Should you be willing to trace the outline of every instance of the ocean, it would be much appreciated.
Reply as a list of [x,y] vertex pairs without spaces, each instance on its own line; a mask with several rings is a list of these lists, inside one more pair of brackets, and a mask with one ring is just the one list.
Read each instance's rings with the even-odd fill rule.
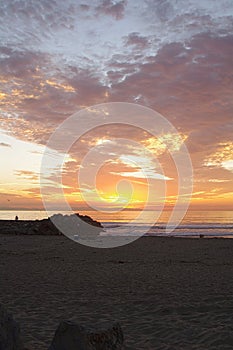
[[[233,238],[233,211],[199,211],[189,210],[184,217],[180,224],[175,228],[173,232],[167,233],[166,230],[166,224],[172,212],[164,210],[152,226],[151,222],[155,212],[148,211],[143,215],[143,219],[134,220],[140,212],[135,210],[125,210],[116,213],[93,211],[89,211],[79,211],[80,214],[90,216],[94,219],[100,221],[103,225],[107,234],[111,235],[128,234],[140,235],[144,232],[148,232],[147,235],[154,236],[171,236],[194,237],[198,237],[201,235],[205,235],[205,237],[218,237]],[[48,217],[46,211],[2,211],[0,213],[0,219],[14,219],[17,214],[20,220],[40,220]],[[50,212],[50,216],[58,212]],[[63,214],[72,214],[70,213],[64,212]]]

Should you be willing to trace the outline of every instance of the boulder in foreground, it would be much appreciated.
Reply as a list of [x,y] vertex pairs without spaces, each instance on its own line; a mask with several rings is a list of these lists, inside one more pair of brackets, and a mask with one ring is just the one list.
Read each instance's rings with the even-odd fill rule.
[[23,348],[20,338],[20,329],[18,324],[3,306],[3,305],[0,304],[0,350],[22,350]]
[[123,343],[123,333],[119,323],[115,323],[110,327],[104,330],[93,329],[89,329],[82,326],[69,321],[61,322],[56,331],[51,345],[48,350],[118,350],[122,349]]

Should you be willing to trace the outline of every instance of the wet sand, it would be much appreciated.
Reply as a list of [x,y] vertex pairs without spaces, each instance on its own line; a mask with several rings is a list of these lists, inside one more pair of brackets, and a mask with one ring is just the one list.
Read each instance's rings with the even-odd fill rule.
[[107,321],[120,321],[125,337],[125,349],[201,350],[214,349],[218,350],[233,349],[233,239],[201,239],[144,237],[126,246],[110,249],[96,249],[82,246],[62,236],[28,236],[0,235],[0,300],[12,313],[21,326],[21,330],[28,348],[35,350],[44,350],[48,348],[58,323],[62,320],[69,319],[83,324]]

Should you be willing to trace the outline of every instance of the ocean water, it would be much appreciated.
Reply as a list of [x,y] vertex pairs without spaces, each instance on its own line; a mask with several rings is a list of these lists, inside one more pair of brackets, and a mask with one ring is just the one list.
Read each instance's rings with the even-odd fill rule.
[[[89,211],[79,211],[80,214],[92,216],[90,217],[101,222],[105,228],[106,234],[111,235],[134,235],[139,236],[144,232],[148,232],[147,235],[154,236],[189,236],[194,237],[202,235],[209,237],[222,237],[233,238],[233,211],[199,211],[189,210],[176,228],[171,232],[167,232],[166,228],[171,212],[169,211],[163,211],[161,215],[156,212],[149,211],[144,213],[143,217],[137,218],[141,211],[131,210],[125,210],[116,213],[93,211]],[[33,220],[47,218],[48,214],[44,211],[0,211],[0,219],[14,219],[16,215],[22,220]],[[50,217],[58,212],[50,212],[49,215]],[[70,214],[72,213],[65,212],[62,214]]]

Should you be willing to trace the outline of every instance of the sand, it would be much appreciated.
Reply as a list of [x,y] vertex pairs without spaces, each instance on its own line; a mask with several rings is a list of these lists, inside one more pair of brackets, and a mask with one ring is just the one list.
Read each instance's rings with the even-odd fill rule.
[[62,236],[26,236],[0,235],[0,263],[1,267],[0,288],[0,300],[13,314],[16,320],[20,322],[22,333],[29,348],[35,350],[47,350],[59,320],[70,319],[83,324],[107,321],[120,321],[125,337],[125,349],[181,350],[233,349],[233,239],[204,239],[144,237],[129,245],[112,249],[95,249],[82,246]]

